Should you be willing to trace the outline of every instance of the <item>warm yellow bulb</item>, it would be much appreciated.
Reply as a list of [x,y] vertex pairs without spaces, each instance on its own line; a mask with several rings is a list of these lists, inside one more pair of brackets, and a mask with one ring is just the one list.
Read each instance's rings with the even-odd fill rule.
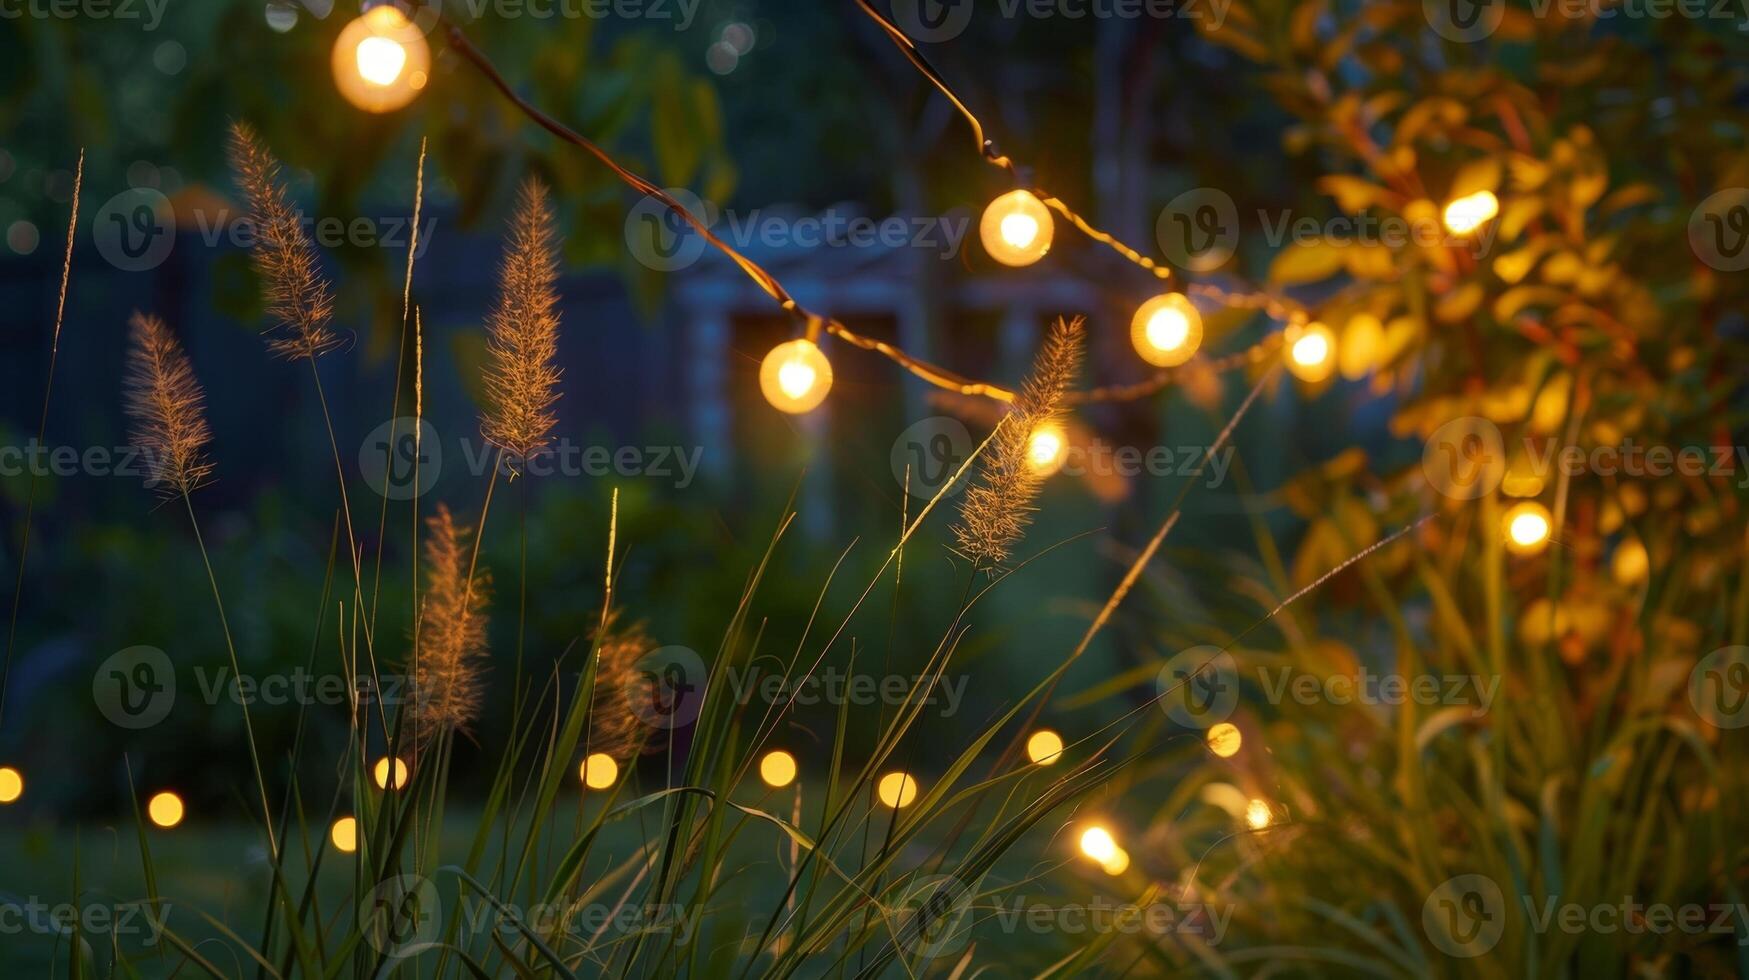
[[916,779],[907,773],[895,771],[884,775],[877,784],[877,794],[881,803],[889,808],[898,809],[908,806],[914,801],[917,794],[918,786]]
[[396,6],[384,4],[372,8],[349,23],[340,33],[332,53],[331,64],[337,87],[344,98],[357,107],[372,112],[387,112],[400,108],[413,100],[429,79],[430,51],[424,33]]
[[999,227],[1001,237],[1004,243],[1015,249],[1024,249],[1030,246],[1039,234],[1039,223],[1033,216],[1023,213],[1013,213],[1002,217]]
[[797,763],[795,757],[787,751],[777,750],[764,755],[760,764],[760,773],[762,780],[772,787],[780,788],[789,785],[797,777]]
[[1030,191],[1019,189],[1000,195],[988,205],[980,221],[980,238],[991,257],[1004,264],[1012,266],[1025,266],[1036,262],[1048,252],[1054,235],[1054,223],[1046,206]]
[[349,816],[344,816],[337,819],[331,827],[330,838],[336,849],[343,853],[352,853],[357,850],[358,842],[358,830],[356,818]]
[[1123,848],[1117,847],[1109,858],[1100,862],[1102,869],[1110,875],[1115,876],[1122,874],[1130,866],[1130,856]]
[[1041,729],[1030,736],[1026,744],[1026,751],[1031,762],[1040,765],[1052,765],[1059,759],[1064,747],[1063,740],[1059,734],[1049,729]]
[[797,339],[775,346],[763,360],[760,370],[760,385],[763,394],[772,405],[782,411],[794,414],[807,412],[816,407],[826,398],[833,381],[832,367],[816,344],[806,339]]
[[1649,555],[1645,546],[1636,538],[1629,538],[1618,545],[1611,559],[1611,573],[1617,583],[1626,586],[1635,585],[1647,580],[1649,572]]
[[1245,818],[1248,826],[1255,830],[1263,829],[1269,826],[1272,820],[1272,813],[1267,803],[1259,799],[1251,799],[1246,807]]
[[1230,722],[1221,722],[1210,727],[1205,736],[1205,742],[1212,753],[1221,758],[1230,758],[1238,752],[1242,744],[1242,736],[1238,727]]
[[357,71],[366,81],[379,86],[391,85],[399,77],[406,62],[406,48],[399,42],[390,37],[371,36],[361,40],[356,49]]
[[153,796],[148,802],[147,813],[152,822],[162,828],[170,829],[176,826],[184,819],[185,809],[182,799],[174,792],[164,791]]
[[1066,458],[1068,448],[1066,434],[1061,427],[1053,424],[1044,424],[1035,428],[1029,435],[1027,451],[1028,464],[1036,475],[1048,476],[1060,469]]
[[1335,361],[1335,338],[1333,332],[1321,322],[1312,322],[1307,324],[1290,326],[1285,333],[1285,341],[1287,349],[1287,364],[1289,371],[1302,380],[1309,382],[1322,381],[1331,374]]
[[406,762],[398,758],[383,757],[378,760],[373,769],[374,782],[379,789],[390,789],[391,762],[393,769],[393,789],[398,790],[405,788],[410,777],[410,770]]
[[1549,511],[1540,503],[1533,501],[1523,501],[1508,509],[1501,520],[1507,548],[1517,554],[1531,555],[1542,551],[1551,536],[1552,520]]
[[1082,853],[1089,858],[1102,864],[1115,858],[1120,850],[1110,831],[1101,826],[1093,825],[1084,830],[1080,838],[1079,843]]
[[1444,224],[1450,233],[1458,235],[1466,235],[1474,231],[1498,214],[1500,204],[1494,192],[1483,190],[1453,200],[1448,203],[1443,213]]
[[1151,298],[1140,306],[1131,319],[1131,341],[1138,353],[1147,363],[1162,367],[1177,366],[1189,360],[1199,348],[1204,333],[1200,314],[1187,297],[1179,293],[1165,293]]
[[10,804],[21,798],[24,788],[24,781],[22,775],[16,768],[9,767],[0,767],[0,804]]
[[592,753],[586,757],[580,769],[580,777],[588,789],[601,790],[611,788],[617,782],[619,774],[619,765],[613,757],[605,753]]

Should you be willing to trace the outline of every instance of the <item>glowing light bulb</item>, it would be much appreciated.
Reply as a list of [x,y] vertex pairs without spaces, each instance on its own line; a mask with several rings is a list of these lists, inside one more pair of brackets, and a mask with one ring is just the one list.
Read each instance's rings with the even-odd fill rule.
[[1059,734],[1049,729],[1042,729],[1032,734],[1026,744],[1026,751],[1031,762],[1040,765],[1051,765],[1058,761],[1064,748],[1063,740]]
[[410,777],[410,770],[406,762],[398,758],[383,757],[377,761],[373,769],[373,779],[379,789],[390,789],[391,762],[393,769],[393,789],[400,790],[406,787]]
[[1109,830],[1101,826],[1095,825],[1084,830],[1079,840],[1079,845],[1083,854],[1096,862],[1103,864],[1113,859],[1120,853],[1120,849]]
[[1242,734],[1237,726],[1229,722],[1221,722],[1210,727],[1205,736],[1205,742],[1212,753],[1221,758],[1229,758],[1238,752],[1242,744]]
[[352,816],[344,816],[337,819],[331,827],[330,839],[337,850],[343,853],[353,853],[357,850],[358,842],[358,833],[357,820]]
[[918,789],[917,779],[907,773],[896,771],[884,775],[877,784],[877,794],[881,803],[890,808],[897,809],[909,806],[915,799]]
[[1272,821],[1272,813],[1267,803],[1260,799],[1251,799],[1246,807],[1245,818],[1248,826],[1255,830],[1263,829],[1269,826]]
[[14,767],[0,767],[0,804],[11,804],[21,798],[24,790],[24,781],[21,773]]
[[806,339],[796,339],[776,346],[765,356],[760,369],[760,385],[763,394],[772,405],[782,411],[794,414],[804,413],[818,406],[826,397],[833,382],[833,372],[830,364],[816,344]]
[[1038,476],[1050,476],[1062,467],[1067,455],[1068,446],[1065,432],[1061,427],[1053,424],[1044,424],[1035,428],[1029,435],[1027,450],[1028,465]]
[[587,788],[601,790],[611,788],[618,781],[619,767],[617,761],[611,756],[605,753],[591,753],[584,761],[580,769],[580,776]]
[[1452,200],[1443,211],[1443,221],[1448,231],[1456,235],[1469,235],[1499,213],[1499,201],[1492,191],[1483,190]]
[[766,754],[762,759],[760,765],[760,773],[762,780],[772,787],[780,788],[788,785],[795,780],[797,773],[797,763],[795,757],[787,751],[777,750]]
[[1162,367],[1177,366],[1189,360],[1197,351],[1202,340],[1203,328],[1200,314],[1185,295],[1178,293],[1167,293],[1149,299],[1136,310],[1131,322],[1131,340],[1138,354],[1149,364]]
[[165,791],[155,795],[148,800],[147,811],[149,819],[159,827],[167,829],[177,826],[185,817],[185,807],[181,798],[175,792]]
[[1033,216],[1022,213],[1015,213],[1004,216],[1001,220],[999,227],[1002,240],[1014,249],[1025,249],[1036,239],[1039,231],[1039,223]]
[[1519,555],[1533,555],[1543,550],[1550,538],[1552,530],[1552,519],[1548,510],[1536,501],[1523,501],[1507,509],[1502,519],[1502,528],[1507,549]]
[[1333,332],[1321,322],[1291,325],[1285,332],[1285,340],[1287,351],[1287,365],[1290,372],[1303,381],[1312,382],[1322,381],[1331,374],[1335,361],[1335,338]]
[[1054,223],[1046,206],[1030,191],[1018,189],[999,196],[988,205],[980,219],[980,237],[987,252],[997,261],[1010,266],[1025,266],[1036,262],[1048,252],[1054,235]]
[[1617,583],[1626,586],[1634,585],[1647,580],[1649,572],[1649,555],[1643,543],[1636,538],[1629,538],[1618,545],[1611,559],[1611,573]]
[[397,41],[389,37],[371,36],[361,40],[356,49],[357,71],[366,81],[379,86],[391,85],[400,75],[406,61],[406,49]]
[[1117,847],[1111,857],[1100,862],[1102,869],[1108,874],[1114,876],[1122,874],[1130,866],[1130,857],[1127,851],[1120,847]]
[[335,42],[331,64],[337,87],[346,100],[361,109],[381,113],[401,108],[413,100],[429,81],[430,49],[423,32],[396,6],[384,4],[372,8],[346,25]]

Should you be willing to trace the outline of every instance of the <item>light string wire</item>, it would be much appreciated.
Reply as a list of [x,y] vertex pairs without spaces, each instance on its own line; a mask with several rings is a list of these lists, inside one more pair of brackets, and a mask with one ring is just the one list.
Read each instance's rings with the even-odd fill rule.
[[[550,134],[590,154],[628,186],[662,204],[691,226],[704,240],[730,259],[786,312],[803,324],[805,337],[813,341],[823,331],[852,346],[881,355],[931,385],[963,395],[988,398],[1010,404],[1016,395],[1011,388],[972,378],[910,354],[888,342],[857,333],[838,320],[812,312],[800,304],[774,275],[716,235],[701,218],[663,189],[619,163],[607,151],[523,98],[455,23],[444,18],[444,36],[451,49],[475,67],[516,108]],[[1177,379],[1185,366],[1161,369],[1140,382],[1103,386],[1065,393],[1066,404],[1130,401],[1156,394]],[[887,30],[908,56],[963,113],[994,163],[1012,171],[1013,163],[995,151],[993,142],[984,140],[982,126],[898,28],[860,0],[864,10]],[[1231,306],[1265,310],[1278,319],[1305,318],[1260,294],[1229,294],[1217,287],[1200,284],[1194,290]],[[1219,372],[1258,363],[1280,344],[1277,333],[1250,348],[1221,358],[1203,360],[1201,364]],[[1171,273],[1084,222],[1055,197],[1047,201],[1085,232],[1139,258],[1164,276]]]
[[709,243],[727,256],[787,312],[804,324],[807,338],[814,339],[822,330],[856,347],[880,354],[930,384],[965,395],[988,397],[1001,402],[1013,402],[1014,392],[996,384],[971,379],[910,354],[886,342],[854,332],[838,320],[814,313],[802,306],[772,274],[714,234],[706,224],[666,191],[618,163],[600,146],[561,123],[519,96],[488,58],[473,45],[455,24],[445,21],[445,36],[451,48],[476,67],[503,95],[534,122],[563,141],[587,151],[630,187],[663,204],[686,222]]
[[[1096,227],[1062,200],[1026,177],[1027,170],[999,150],[995,140],[987,135],[982,122],[903,30],[865,0],[856,0],[860,9],[876,23],[913,66],[948,100],[968,123],[981,157],[991,164],[1008,172],[1019,186],[1033,193],[1048,207],[1060,214],[1084,235],[1108,247],[1130,262],[1146,270],[1161,280],[1171,280],[1174,270],[1153,260],[1116,237]],[[1262,290],[1234,292],[1213,283],[1192,281],[1185,286],[1186,293],[1203,297],[1227,307],[1264,310],[1272,319],[1292,323],[1304,323],[1310,319],[1306,309],[1290,299]]]

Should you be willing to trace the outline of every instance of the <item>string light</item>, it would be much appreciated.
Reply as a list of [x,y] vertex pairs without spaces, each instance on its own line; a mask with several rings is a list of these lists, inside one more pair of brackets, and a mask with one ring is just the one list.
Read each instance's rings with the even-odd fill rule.
[[346,25],[336,40],[331,59],[336,84],[342,96],[356,107],[374,113],[390,112],[412,102],[429,81],[430,51],[423,33],[401,10],[389,3],[371,8]]
[[1006,265],[1018,267],[1034,264],[1048,252],[1054,236],[1054,222],[1043,202],[1028,189],[1016,189],[996,197],[984,210],[979,227],[981,240],[991,257]]
[[763,781],[774,788],[780,788],[788,785],[796,779],[798,767],[795,757],[787,751],[777,750],[764,755],[760,764],[760,773]]
[[173,828],[182,822],[186,813],[183,801],[175,792],[163,791],[150,798],[147,807],[147,814],[151,821],[158,826],[165,829]]
[[917,781],[910,774],[900,771],[896,771],[884,775],[877,784],[877,795],[882,804],[893,809],[899,809],[910,805],[916,798],[918,787]]
[[1322,381],[1331,374],[1335,361],[1335,338],[1333,332],[1323,323],[1314,321],[1306,324],[1291,324],[1284,334],[1287,351],[1287,364],[1289,371],[1302,380],[1308,382]]
[[1084,855],[1102,864],[1116,856],[1119,850],[1114,838],[1108,829],[1099,825],[1092,825],[1084,830],[1079,840],[1080,849]]
[[1059,734],[1049,729],[1041,729],[1030,736],[1026,744],[1026,751],[1031,762],[1038,765],[1051,765],[1058,761],[1064,748],[1063,740]]
[[1610,563],[1612,577],[1618,584],[1626,586],[1636,585],[1647,580],[1649,573],[1649,555],[1644,544],[1638,538],[1628,538],[1620,543],[1615,550]]
[[24,789],[24,782],[21,772],[14,767],[0,767],[0,805],[13,803],[22,797]]
[[580,769],[580,777],[587,788],[597,790],[609,789],[618,781],[619,767],[617,761],[611,756],[605,753],[592,753],[586,757]]
[[1443,213],[1443,221],[1448,231],[1456,235],[1468,235],[1496,216],[1499,210],[1499,203],[1495,194],[1486,189],[1455,199],[1448,203]]
[[[709,244],[726,256],[788,314],[855,347],[878,354],[931,385],[966,396],[1012,402],[1016,393],[999,385],[967,377],[914,356],[885,341],[855,333],[840,321],[810,312],[797,301],[776,277],[713,232],[708,224],[656,184],[624,167],[601,147],[525,100],[456,24],[445,24],[450,50],[472,64],[502,96],[543,129],[567,143],[584,150],[628,186],[667,207]],[[1188,284],[1183,291],[1229,308],[1262,311],[1278,321],[1300,322],[1307,318],[1304,309],[1288,298],[1260,290],[1232,291],[1209,282]],[[1048,210],[1042,216],[1032,215],[1040,230],[1054,229],[1049,211],[1056,211],[1076,228],[1161,279],[1171,278],[1172,272],[1090,224],[1059,199],[1035,187],[1025,193]],[[899,29],[864,0],[858,0],[860,8],[884,29],[905,54],[956,105],[972,127],[987,161],[1014,174],[1014,164],[984,140],[981,125]],[[1176,378],[1172,371],[1160,370],[1145,381],[1066,392],[1065,404],[1140,400],[1161,391]],[[1273,334],[1249,348],[1210,363],[1211,370],[1222,371],[1260,362],[1280,343],[1280,334]],[[1011,229],[1016,235],[1025,227],[1023,222],[1011,222]],[[1000,243],[1001,224],[998,216],[995,236]]]
[[1205,742],[1212,753],[1221,758],[1230,758],[1238,752],[1242,744],[1242,734],[1237,726],[1229,722],[1221,722],[1210,727],[1205,736]]
[[406,762],[398,758],[383,757],[378,760],[373,769],[373,779],[378,789],[389,789],[390,783],[391,761],[393,765],[393,789],[398,791],[406,787],[410,777],[410,770]]
[[335,821],[330,830],[330,839],[337,850],[343,853],[353,853],[357,850],[358,840],[358,831],[356,818],[352,816],[342,816]]
[[1130,857],[1126,850],[1119,846],[1108,829],[1099,825],[1092,825],[1084,830],[1079,840],[1080,849],[1084,855],[1100,865],[1109,874],[1115,876],[1124,872],[1130,866]]
[[1546,507],[1535,501],[1526,500],[1514,505],[1505,512],[1502,519],[1502,529],[1506,546],[1513,553],[1521,555],[1533,555],[1543,551],[1552,533],[1552,518]]
[[1066,433],[1061,426],[1054,423],[1047,423],[1036,426],[1029,435],[1027,453],[1027,463],[1034,473],[1042,477],[1052,475],[1061,468],[1067,457],[1068,446]]
[[832,367],[816,344],[809,339],[800,338],[776,345],[762,361],[759,377],[762,392],[770,404],[782,411],[793,414],[808,412],[823,402],[833,383]]
[[1254,830],[1260,830],[1268,827],[1272,821],[1272,813],[1267,803],[1263,800],[1254,798],[1250,800],[1246,808],[1245,818],[1248,826]]
[[1183,293],[1170,292],[1153,297],[1139,306],[1131,321],[1131,341],[1139,355],[1148,363],[1160,367],[1172,367],[1185,363],[1197,352],[1203,336],[1203,328],[1200,313]]

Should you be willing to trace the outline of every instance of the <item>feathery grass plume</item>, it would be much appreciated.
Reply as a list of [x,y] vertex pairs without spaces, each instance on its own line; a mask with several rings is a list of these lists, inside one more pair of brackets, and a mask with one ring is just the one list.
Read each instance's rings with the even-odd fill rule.
[[279,164],[246,123],[233,122],[228,150],[235,177],[245,196],[255,236],[252,252],[255,267],[263,282],[269,313],[278,323],[268,342],[269,350],[284,358],[317,357],[339,345],[342,339],[332,330],[333,298],[327,282],[320,274],[316,252],[283,185],[278,180]]
[[601,631],[590,716],[589,748],[591,752],[603,752],[622,760],[656,748],[648,741],[649,729],[642,721],[644,710],[633,698],[644,699],[647,686],[637,667],[639,660],[655,646],[642,622],[621,624],[616,611],[610,614]]
[[1071,321],[1057,320],[1036,357],[1032,371],[1019,390],[999,432],[981,464],[979,482],[969,487],[962,503],[959,523],[953,526],[961,552],[982,567],[993,568],[1004,564],[1030,522],[1034,502],[1043,480],[1029,460],[1030,437],[1035,429],[1056,419],[1060,415],[1062,398],[1078,372],[1084,343],[1083,321],[1078,317]]
[[470,587],[468,577],[470,529],[455,522],[447,506],[439,502],[436,513],[426,519],[428,534],[425,544],[426,586],[419,609],[413,673],[413,734],[420,744],[446,730],[466,730],[477,716],[483,684],[482,674],[486,643],[488,575],[485,569],[476,570]]
[[550,410],[558,398],[556,387],[561,373],[555,365],[558,325],[553,219],[545,187],[532,177],[522,185],[500,272],[500,299],[488,320],[487,363],[485,372],[488,406],[481,422],[484,438],[522,460],[544,448],[557,417]]
[[124,386],[125,409],[134,424],[129,436],[144,458],[148,473],[146,484],[167,496],[186,494],[201,486],[214,467],[203,453],[212,436],[205,414],[204,395],[186,355],[161,318],[136,312],[130,319],[130,342]]

